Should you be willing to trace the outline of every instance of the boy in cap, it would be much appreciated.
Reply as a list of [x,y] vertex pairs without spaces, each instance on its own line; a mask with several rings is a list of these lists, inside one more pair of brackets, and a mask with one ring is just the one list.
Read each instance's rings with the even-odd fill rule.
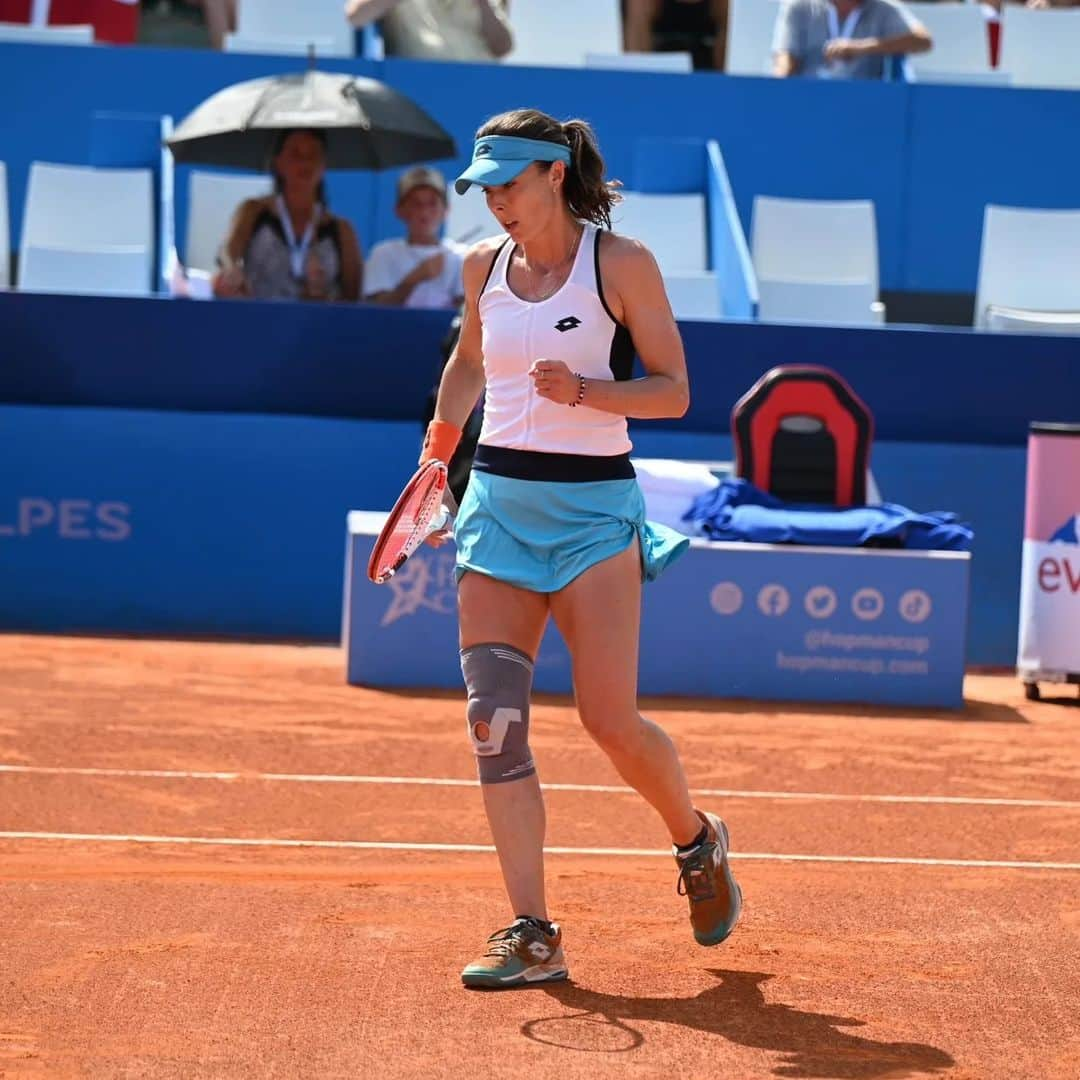
[[456,246],[440,237],[447,210],[447,192],[445,179],[439,170],[420,165],[404,173],[398,183],[396,214],[406,226],[406,238],[383,241],[372,249],[365,265],[364,280],[365,300],[372,303],[415,308],[459,307],[464,294],[462,279],[462,254]]

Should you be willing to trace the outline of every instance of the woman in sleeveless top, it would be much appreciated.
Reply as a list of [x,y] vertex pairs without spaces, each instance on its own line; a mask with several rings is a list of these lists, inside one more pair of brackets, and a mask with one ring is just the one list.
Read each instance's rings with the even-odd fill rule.
[[[460,339],[443,373],[436,410],[421,459],[448,461],[480,393],[485,392],[485,415],[472,472],[454,527],[457,553],[461,657],[468,698],[467,719],[484,801],[515,921],[490,937],[486,951],[461,972],[466,986],[501,987],[542,983],[568,977],[560,927],[548,919],[542,866],[546,814],[526,735],[533,666],[548,617],[553,618],[571,653],[576,701],[582,723],[619,772],[659,813],[671,834],[679,870],[678,891],[688,894],[695,939],[716,945],[732,932],[742,901],[727,860],[727,831],[721,819],[694,808],[676,748],[663,730],[637,713],[637,669],[641,588],[687,547],[688,539],[645,520],[643,499],[630,461],[626,418],[679,417],[688,409],[689,391],[683,348],[655,259],[640,242],[607,231],[616,196],[589,126],[579,119],[563,123],[535,110],[519,110],[490,119],[478,132],[472,163],[457,181],[459,194],[476,183],[506,236],[480,242],[467,253],[464,272],[466,299]],[[633,379],[631,363],[636,350],[646,375]]]
[[221,269],[214,279],[214,293],[220,297],[249,296],[265,299],[335,300],[356,301],[360,296],[362,264],[356,233],[349,222],[328,212],[325,191],[325,137],[317,130],[294,130],[281,135],[270,161],[275,193],[267,197],[247,200],[237,210],[220,256]]

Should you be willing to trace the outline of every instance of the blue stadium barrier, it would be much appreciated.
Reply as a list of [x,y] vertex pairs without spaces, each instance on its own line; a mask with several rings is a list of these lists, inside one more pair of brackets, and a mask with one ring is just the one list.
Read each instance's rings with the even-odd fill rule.
[[907,181],[903,213],[906,234],[904,278],[906,288],[926,291],[975,290],[984,212],[986,204],[1051,209],[1080,208],[1080,137],[1080,92],[986,87],[948,87],[914,84],[909,89],[912,139],[906,154]]
[[379,61],[383,59],[385,54],[384,42],[376,22],[372,22],[356,32],[357,45],[357,55],[366,60]]
[[0,628],[46,632],[106,632],[331,640],[339,628],[345,515],[352,506],[371,501],[388,507],[414,467],[421,436],[420,425],[145,411],[0,407]]
[[[582,115],[594,123],[604,147],[637,138],[714,139],[722,147],[744,230],[748,230],[753,199],[756,194],[813,198],[870,198],[877,208],[883,289],[973,292],[984,204],[1059,207],[1078,203],[1072,178],[1080,172],[1080,141],[1063,134],[1080,130],[1080,95],[1075,92],[877,82],[792,81],[693,74],[661,79],[630,72],[561,69],[556,77],[537,69],[400,60],[326,59],[320,67],[381,78],[411,96],[441,120],[458,142],[459,158],[438,164],[449,173],[465,164],[476,126],[491,112],[531,103],[561,116]],[[297,58],[149,48],[101,49],[4,43],[0,48],[0,88],[6,100],[19,102],[20,124],[5,133],[3,153],[8,165],[14,236],[18,236],[29,164],[34,159],[79,164],[87,162],[88,126],[92,112],[127,108],[180,119],[222,85],[300,67]],[[354,220],[364,246],[401,230],[392,212],[395,174],[337,173],[328,180],[334,208]],[[177,228],[182,237],[186,223],[186,169],[177,170]],[[614,153],[613,172],[624,176],[633,171],[634,161]]]
[[[413,419],[437,375],[439,347],[452,313],[359,306],[244,301],[208,303],[169,300],[0,293],[0,322],[4,327],[5,357],[0,366],[0,402],[12,403],[297,414],[380,419]],[[692,384],[692,405],[684,419],[659,422],[679,431],[728,432],[732,404],[768,369],[780,363],[811,362],[828,365],[848,380],[874,412],[878,439],[917,442],[1024,446],[1030,420],[1080,422],[1080,371],[1075,340],[1066,337],[986,334],[962,330],[873,329],[732,322],[684,322],[681,326]]]
[[[656,583],[643,589],[638,689],[643,694],[949,707],[962,706],[970,555],[958,552],[903,552],[696,542]],[[385,587],[366,580],[366,565],[385,514],[350,513],[344,600],[343,639],[349,683],[378,687],[429,687],[458,690],[461,685],[452,548],[420,550]],[[536,658],[534,687],[543,693],[573,693],[572,664],[565,643],[550,623]]]
[[[631,163],[627,186],[638,192],[675,193],[696,193],[705,191],[707,182],[706,141],[701,138],[678,138],[646,136],[631,139]],[[609,163],[616,151],[617,141],[613,141],[601,147]]]
[[[413,468],[421,433],[419,422],[345,421],[302,417],[159,412],[150,410],[0,406],[0,630],[141,633],[334,640],[339,632],[346,514],[350,509],[387,509]],[[1011,664],[1015,658],[1025,459],[1023,447],[962,447],[877,442],[871,456],[875,475],[887,497],[917,509],[955,509],[975,530],[967,659],[973,663]],[[730,441],[725,436],[668,431],[645,423],[633,425],[638,456],[730,459]]]
[[708,176],[710,261],[713,269],[718,272],[722,298],[721,312],[725,318],[757,319],[759,299],[757,281],[745,233],[739,219],[730,182],[720,149],[715,141],[710,140],[707,146]]
[[166,143],[173,133],[174,125],[171,117],[160,117],[160,129],[162,144],[159,150],[160,194],[158,205],[158,254],[159,292],[168,293],[170,272],[177,252],[175,224],[175,163]]

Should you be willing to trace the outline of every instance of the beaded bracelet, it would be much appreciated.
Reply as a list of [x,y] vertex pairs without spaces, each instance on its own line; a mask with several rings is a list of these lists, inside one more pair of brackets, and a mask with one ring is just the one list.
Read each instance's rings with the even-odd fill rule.
[[575,373],[579,383],[577,398],[576,400],[569,403],[569,407],[576,407],[582,403],[585,395],[586,381],[585,377],[579,373]]

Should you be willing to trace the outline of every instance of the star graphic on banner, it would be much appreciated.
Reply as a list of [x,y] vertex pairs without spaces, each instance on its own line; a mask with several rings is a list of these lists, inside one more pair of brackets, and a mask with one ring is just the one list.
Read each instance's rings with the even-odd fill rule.
[[387,583],[391,591],[392,599],[379,624],[385,627],[403,618],[415,615],[423,608],[442,614],[450,613],[454,608],[454,594],[446,579],[452,576],[452,560],[414,555]]

